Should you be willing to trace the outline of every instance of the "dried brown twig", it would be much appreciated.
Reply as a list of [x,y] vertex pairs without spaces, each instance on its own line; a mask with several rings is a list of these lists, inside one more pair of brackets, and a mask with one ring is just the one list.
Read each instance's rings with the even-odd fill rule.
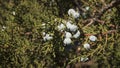
[[120,4],[120,0],[114,0],[109,4],[107,5],[102,8],[97,16],[99,18],[108,10]]
[[[119,5],[120,4],[120,0],[115,0],[111,1],[111,3],[106,5],[101,8],[102,9],[98,11],[100,12],[96,12],[91,16],[92,17],[84,21],[84,23],[88,22],[90,22],[83,27],[84,28],[88,26],[89,26],[95,22],[97,22],[102,24],[106,23],[102,20],[99,19],[103,16],[104,13],[110,9]],[[74,0],[76,5],[77,5],[81,12],[82,10],[83,12],[85,11],[81,9],[80,4],[79,6],[78,0]]]

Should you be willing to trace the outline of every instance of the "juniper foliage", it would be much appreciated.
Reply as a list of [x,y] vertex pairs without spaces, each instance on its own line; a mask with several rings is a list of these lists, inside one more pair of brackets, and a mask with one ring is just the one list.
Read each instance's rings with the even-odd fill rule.
[[[96,68],[119,68],[120,60],[120,29],[120,4],[119,6],[120,1],[118,0],[65,0],[0,0],[0,67],[3,68],[56,68],[70,68],[68,67],[75,68],[81,68],[86,67],[91,68],[95,67]],[[79,26],[79,29],[81,33],[80,38],[76,39],[78,40],[73,39],[73,44],[69,46],[64,46],[63,40],[64,38],[63,33],[60,33],[57,29],[57,25],[64,22],[66,20],[70,20],[72,21]],[[80,16],[77,20],[71,17],[67,14],[67,11],[71,8],[72,8],[80,12]],[[43,32],[50,33],[53,37],[53,39],[47,42],[43,40]],[[97,36],[97,41],[92,43],[89,39],[89,35],[93,35]],[[90,43],[91,47],[92,48],[88,51],[83,48],[83,44],[86,43]],[[80,61],[81,57],[88,57],[89,59],[88,61],[84,62]],[[89,7],[88,11],[84,8]],[[42,25],[45,24],[44,26]],[[80,44],[77,43],[79,42]]]

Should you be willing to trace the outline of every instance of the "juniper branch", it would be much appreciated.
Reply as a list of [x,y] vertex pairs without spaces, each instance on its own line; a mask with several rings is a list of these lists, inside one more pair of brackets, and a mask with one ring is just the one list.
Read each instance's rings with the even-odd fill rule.
[[99,34],[104,35],[114,33],[118,32],[116,31],[118,30],[109,30],[109,31],[96,34],[83,34],[86,36],[97,35],[101,35]]

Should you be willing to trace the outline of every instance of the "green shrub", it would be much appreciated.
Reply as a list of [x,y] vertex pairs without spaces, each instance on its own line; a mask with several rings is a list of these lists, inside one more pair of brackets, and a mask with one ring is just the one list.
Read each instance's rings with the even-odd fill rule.
[[[119,57],[120,57],[120,22],[120,4],[119,6],[120,1],[118,0],[107,0],[103,2],[105,0],[80,0],[82,1],[76,0],[50,0],[52,1],[46,0],[16,0],[1,0],[0,3],[0,67],[3,68],[66,68],[78,68],[76,67],[81,68],[85,67],[92,68],[111,68],[109,67],[115,68],[119,68],[120,61]],[[71,44],[67,45],[65,45],[64,41],[66,32],[71,32],[73,36],[73,34],[77,33],[71,31],[65,27],[64,31],[59,31],[58,27],[61,23],[65,25],[67,21],[70,21],[79,28],[76,29],[80,31],[80,37],[76,39],[77,38],[74,38],[70,39],[72,40]],[[70,9],[74,9],[81,15],[77,18],[73,18],[72,16],[68,15],[68,10]],[[90,41],[89,36],[94,35],[98,39],[94,41],[95,42]],[[90,49],[85,49],[84,46],[85,42],[90,44]],[[51,40],[47,40],[44,36],[45,36],[43,33],[49,34],[51,37],[48,38]],[[85,59],[88,58],[87,60]]]

